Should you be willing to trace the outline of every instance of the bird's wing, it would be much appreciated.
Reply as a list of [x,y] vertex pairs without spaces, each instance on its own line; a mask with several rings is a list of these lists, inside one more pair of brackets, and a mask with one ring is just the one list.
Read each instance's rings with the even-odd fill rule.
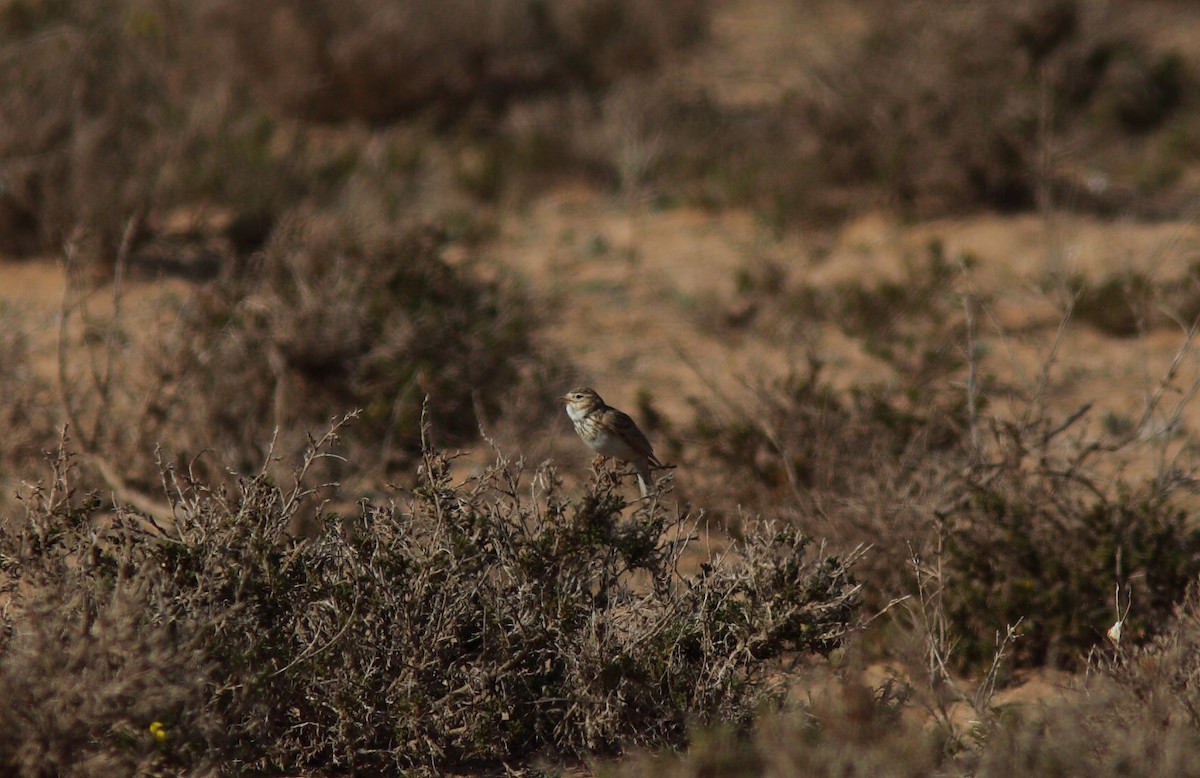
[[654,464],[659,464],[649,441],[630,416],[618,410],[611,409],[612,414],[611,419],[613,425],[623,439],[627,442],[640,454],[647,457]]

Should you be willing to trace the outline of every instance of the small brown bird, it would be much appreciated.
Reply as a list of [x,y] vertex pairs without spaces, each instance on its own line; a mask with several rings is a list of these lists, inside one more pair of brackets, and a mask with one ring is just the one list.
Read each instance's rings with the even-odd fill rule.
[[650,466],[663,467],[662,463],[657,459],[649,441],[630,416],[606,404],[594,390],[584,387],[572,389],[561,398],[578,434],[585,444],[602,457],[613,457],[632,464],[636,470],[639,487],[642,497],[649,496],[652,483]]

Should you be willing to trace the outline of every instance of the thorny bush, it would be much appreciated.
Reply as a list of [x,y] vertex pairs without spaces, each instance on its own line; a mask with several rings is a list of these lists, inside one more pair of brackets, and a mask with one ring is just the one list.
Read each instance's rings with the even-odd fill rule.
[[0,765],[5,773],[33,775],[48,765],[74,765],[83,775],[115,770],[441,769],[525,759],[537,754],[568,757],[683,744],[691,723],[746,721],[754,709],[780,692],[777,657],[830,652],[856,626],[859,591],[848,570],[857,554],[839,560],[788,527],[761,524],[747,529],[743,542],[691,575],[679,569],[691,521],[656,498],[630,510],[611,481],[601,479],[578,495],[564,495],[552,469],[540,468],[531,479],[501,457],[480,475],[455,484],[446,455],[425,447],[416,486],[380,502],[365,498],[354,507],[316,506],[318,532],[304,539],[287,533],[297,512],[326,492],[306,484],[318,459],[332,455],[340,424],[309,448],[289,487],[261,473],[240,478],[235,489],[212,488],[185,473],[164,469],[175,521],[163,524],[72,491],[72,460],[63,442],[50,480],[26,494],[27,515],[0,540],[0,581],[7,606],[0,636],[0,693],[23,704],[0,711]]
[[[1163,630],[1190,583],[1200,572],[1200,535],[1185,501],[1193,476],[1167,458],[1146,473],[1129,465],[1149,461],[1147,447],[1169,445],[1171,440],[1146,433],[1159,411],[1151,403],[1141,420],[1090,425],[1090,403],[1063,417],[1029,396],[1012,419],[990,412],[1014,391],[979,377],[971,403],[959,387],[971,385],[970,368],[950,366],[938,381],[928,382],[921,370],[897,371],[894,385],[870,385],[839,393],[814,359],[806,370],[761,386],[748,406],[699,404],[691,438],[705,443],[703,458],[690,469],[718,466],[724,473],[736,473],[747,507],[787,518],[804,531],[818,532],[843,545],[874,542],[877,550],[858,570],[871,606],[914,592],[911,571],[896,562],[915,556],[936,567],[941,602],[956,642],[955,663],[960,670],[986,668],[995,651],[995,634],[1021,622],[1011,659],[1015,665],[1078,668],[1112,622],[1112,586],[1132,586],[1139,606],[1129,625],[1130,640],[1143,640]],[[723,517],[736,532],[736,516]]]
[[638,755],[601,773],[609,778],[652,776],[659,778],[731,778],[792,775],[821,776],[878,775],[918,778],[931,775],[1000,778],[1004,776],[1103,778],[1123,776],[1197,776],[1200,762],[1198,664],[1200,633],[1194,590],[1161,636],[1141,648],[1108,647],[1097,654],[1087,675],[1080,674],[1034,704],[1007,703],[979,711],[965,737],[951,738],[930,723],[927,710],[893,677],[874,687],[848,680],[837,692],[820,697],[803,714],[789,713],[760,716],[748,735],[717,726],[695,734],[686,754]]

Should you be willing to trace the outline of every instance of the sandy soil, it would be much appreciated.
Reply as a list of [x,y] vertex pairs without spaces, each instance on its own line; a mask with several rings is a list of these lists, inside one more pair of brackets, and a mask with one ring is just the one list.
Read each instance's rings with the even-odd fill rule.
[[[767,333],[722,329],[720,319],[737,312],[736,273],[767,262],[786,269],[788,283],[822,287],[852,280],[897,279],[933,239],[941,240],[950,258],[965,254],[977,259],[961,286],[991,300],[980,314],[976,336],[988,346],[987,367],[1014,384],[1031,388],[1053,348],[1066,299],[1045,289],[1047,278],[1078,273],[1094,281],[1131,269],[1159,279],[1179,277],[1200,253],[1200,231],[1195,223],[1109,223],[1072,215],[1003,217],[988,215],[907,226],[877,214],[859,219],[819,242],[796,234],[776,240],[747,213],[706,213],[685,209],[629,215],[615,199],[581,189],[553,193],[507,219],[493,259],[552,307],[554,324],[544,336],[578,361],[582,380],[592,384],[614,404],[630,406],[639,391],[647,392],[666,415],[682,425],[690,418],[689,397],[710,399],[713,390],[736,396],[761,378],[780,376],[812,349],[845,384],[879,379],[879,365],[831,327],[783,342]],[[1102,411],[1137,415],[1187,341],[1183,327],[1158,328],[1136,338],[1109,338],[1080,322],[1069,324],[1058,347],[1050,400],[1066,414],[1090,400]],[[1200,365],[1190,352],[1179,365],[1178,387],[1185,390],[1200,379]],[[1188,408],[1184,420],[1200,423],[1199,408]]]

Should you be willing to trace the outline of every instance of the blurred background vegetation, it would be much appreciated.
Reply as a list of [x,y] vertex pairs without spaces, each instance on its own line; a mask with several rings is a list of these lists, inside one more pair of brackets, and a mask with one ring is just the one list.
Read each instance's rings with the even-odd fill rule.
[[[843,223],[880,211],[905,224],[984,213],[1187,222],[1200,192],[1200,12],[1183,0],[967,0],[951,3],[874,0],[348,0],[344,3],[210,0],[2,0],[0,17],[0,251],[7,263],[59,263],[65,290],[49,333],[21,299],[0,306],[0,501],[8,534],[0,550],[0,688],[22,702],[0,716],[0,766],[22,775],[309,770],[448,769],[484,773],[676,747],[679,758],[644,757],[587,770],[672,775],[886,774],[1097,774],[1140,757],[1142,774],[1191,774],[1200,746],[1194,653],[1200,548],[1185,405],[1197,390],[1183,378],[1200,306],[1199,263],[1157,277],[1132,270],[1038,278],[1062,319],[1022,324],[1052,346],[1035,380],[1022,384],[991,369],[983,329],[994,299],[970,283],[978,258],[930,240],[897,277],[810,282],[794,262],[742,261],[717,315],[692,300],[695,327],[734,344],[755,341],[797,354],[810,331],[831,331],[874,361],[876,379],[848,386],[813,352],[732,397],[712,386],[686,392],[690,418],[661,412],[666,387],[640,393],[633,411],[678,468],[675,514],[657,503],[629,518],[603,478],[575,495],[552,468],[485,462],[496,439],[531,458],[556,454],[543,431],[564,420],[553,399],[579,372],[574,351],[552,337],[562,308],[494,258],[508,220],[554,190],[582,186],[638,213],[746,211],[775,240],[800,235],[817,247]],[[1142,408],[1107,416],[1046,401],[1059,343],[1068,323],[1117,341],[1181,327],[1185,346]],[[1073,695],[1013,712],[996,695],[1039,671],[1068,673]],[[717,556],[672,557],[666,531],[699,518]],[[749,18],[787,32],[733,57],[717,43]],[[838,676],[835,694],[779,692],[798,666]],[[595,262],[637,264],[598,236],[581,242]],[[426,634],[396,614],[418,606],[445,616]],[[459,466],[478,481],[450,479],[453,447],[485,451]],[[167,745],[141,720],[169,714]],[[355,417],[318,445],[314,438],[351,410]],[[859,670],[885,663],[893,670],[866,683]],[[138,289],[151,280],[167,290],[153,300]],[[1119,621],[1125,643],[1104,636]]]

